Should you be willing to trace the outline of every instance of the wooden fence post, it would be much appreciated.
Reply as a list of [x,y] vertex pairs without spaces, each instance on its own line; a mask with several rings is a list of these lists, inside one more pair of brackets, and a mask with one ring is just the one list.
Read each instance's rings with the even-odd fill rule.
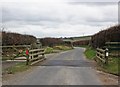
[[106,47],[105,52],[105,64],[108,64],[108,58],[109,54],[108,53],[108,49]]
[[26,61],[26,65],[29,65],[29,50],[27,48],[26,53],[26,59],[27,57]]
[[26,65],[29,65],[29,55],[27,55],[26,58],[27,58],[26,63]]

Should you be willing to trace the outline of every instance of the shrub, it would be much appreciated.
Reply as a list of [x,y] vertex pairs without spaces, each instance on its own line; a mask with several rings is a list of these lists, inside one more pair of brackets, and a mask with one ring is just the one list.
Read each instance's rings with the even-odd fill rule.
[[103,30],[99,32],[92,36],[91,41],[91,46],[95,48],[99,47],[103,47],[104,46],[106,42],[120,42],[120,25],[115,25],[117,26],[113,26],[105,30]]
[[10,45],[29,45],[36,42],[36,37],[35,37],[31,35],[24,35],[17,33],[7,32],[3,31],[2,34],[2,44],[3,46]]

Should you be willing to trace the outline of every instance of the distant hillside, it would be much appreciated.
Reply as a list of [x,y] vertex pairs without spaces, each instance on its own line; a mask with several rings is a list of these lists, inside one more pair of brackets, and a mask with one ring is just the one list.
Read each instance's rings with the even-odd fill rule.
[[75,37],[63,38],[63,41],[72,41],[73,42],[86,40],[91,40],[91,36],[83,36],[81,37]]

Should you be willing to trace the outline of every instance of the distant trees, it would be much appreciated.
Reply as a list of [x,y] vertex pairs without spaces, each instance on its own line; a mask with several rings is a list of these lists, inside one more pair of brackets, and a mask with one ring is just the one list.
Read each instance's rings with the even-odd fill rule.
[[105,44],[105,42],[120,42],[120,25],[116,25],[116,26],[111,27],[106,30],[103,30],[92,36],[91,41],[91,46],[95,48],[98,47],[103,47]]
[[[90,43],[92,47],[96,48],[98,47],[102,47],[104,46],[106,42],[120,42],[120,25],[115,25],[117,26],[113,26],[105,30],[103,30],[97,33],[91,37],[91,41],[89,40],[82,40],[74,42],[73,43],[74,46],[81,45],[88,45]],[[17,33],[8,32],[4,31],[1,31],[0,34],[0,39],[2,36],[2,45],[29,45],[37,42],[35,41],[37,40],[36,37],[35,37],[31,35],[25,35]],[[66,44],[65,41],[64,42],[62,38],[41,38],[43,39],[39,39],[43,46],[50,46],[50,47],[63,44],[65,45]],[[75,38],[71,38],[72,41]]]
[[40,39],[40,43],[41,42],[43,46],[48,46],[53,47],[51,46],[59,45],[63,44],[63,40],[60,38],[51,38],[47,37],[49,38],[44,38]]
[[36,37],[35,37],[31,35],[24,35],[17,33],[8,32],[2,31],[2,45],[29,45],[36,42]]

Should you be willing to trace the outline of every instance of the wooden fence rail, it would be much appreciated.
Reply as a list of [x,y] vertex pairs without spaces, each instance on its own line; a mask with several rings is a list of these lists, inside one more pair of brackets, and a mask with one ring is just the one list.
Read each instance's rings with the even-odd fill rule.
[[108,59],[106,55],[106,50],[105,50],[98,48],[97,47],[96,57],[100,60],[106,64],[108,63]]
[[30,47],[30,45],[12,45],[10,46],[0,46],[2,48],[13,48],[13,47],[17,48],[26,47]]
[[9,60],[10,59],[14,60],[17,56],[18,58],[18,55],[23,53],[23,51],[27,50],[25,49],[32,47],[29,45],[14,45],[10,46],[0,46],[0,47],[2,50],[0,52],[2,55],[3,61],[5,59]]
[[[98,48],[97,47],[96,57],[100,60],[106,64],[108,64],[108,56],[110,58],[114,58],[112,57],[116,58],[120,58],[120,42],[106,42],[104,47],[103,48],[105,49]],[[106,48],[108,49],[106,51],[105,47]],[[108,51],[109,49],[109,53]]]
[[120,58],[120,42],[106,42],[106,46],[104,47],[107,47],[109,50],[109,56],[118,58],[119,56]]
[[[31,45],[15,45],[17,46],[14,45],[12,46],[0,46],[1,49],[2,47],[2,53],[1,51],[2,55],[3,56],[5,56],[3,57],[9,59],[7,60],[11,59],[15,61],[20,61],[18,60],[22,61],[20,60],[26,61],[27,66],[28,64],[32,65],[41,61],[45,59],[44,53],[44,49],[37,49],[39,48],[35,49],[31,49]],[[27,56],[25,53],[27,49],[29,49],[29,53]],[[19,58],[20,57],[16,57],[16,55],[20,54],[23,55]],[[19,52],[20,50],[21,52],[22,53]]]
[[29,57],[27,61],[27,65],[28,64],[32,65],[44,60],[45,60],[44,51],[44,49],[32,49],[34,50],[29,50]]

